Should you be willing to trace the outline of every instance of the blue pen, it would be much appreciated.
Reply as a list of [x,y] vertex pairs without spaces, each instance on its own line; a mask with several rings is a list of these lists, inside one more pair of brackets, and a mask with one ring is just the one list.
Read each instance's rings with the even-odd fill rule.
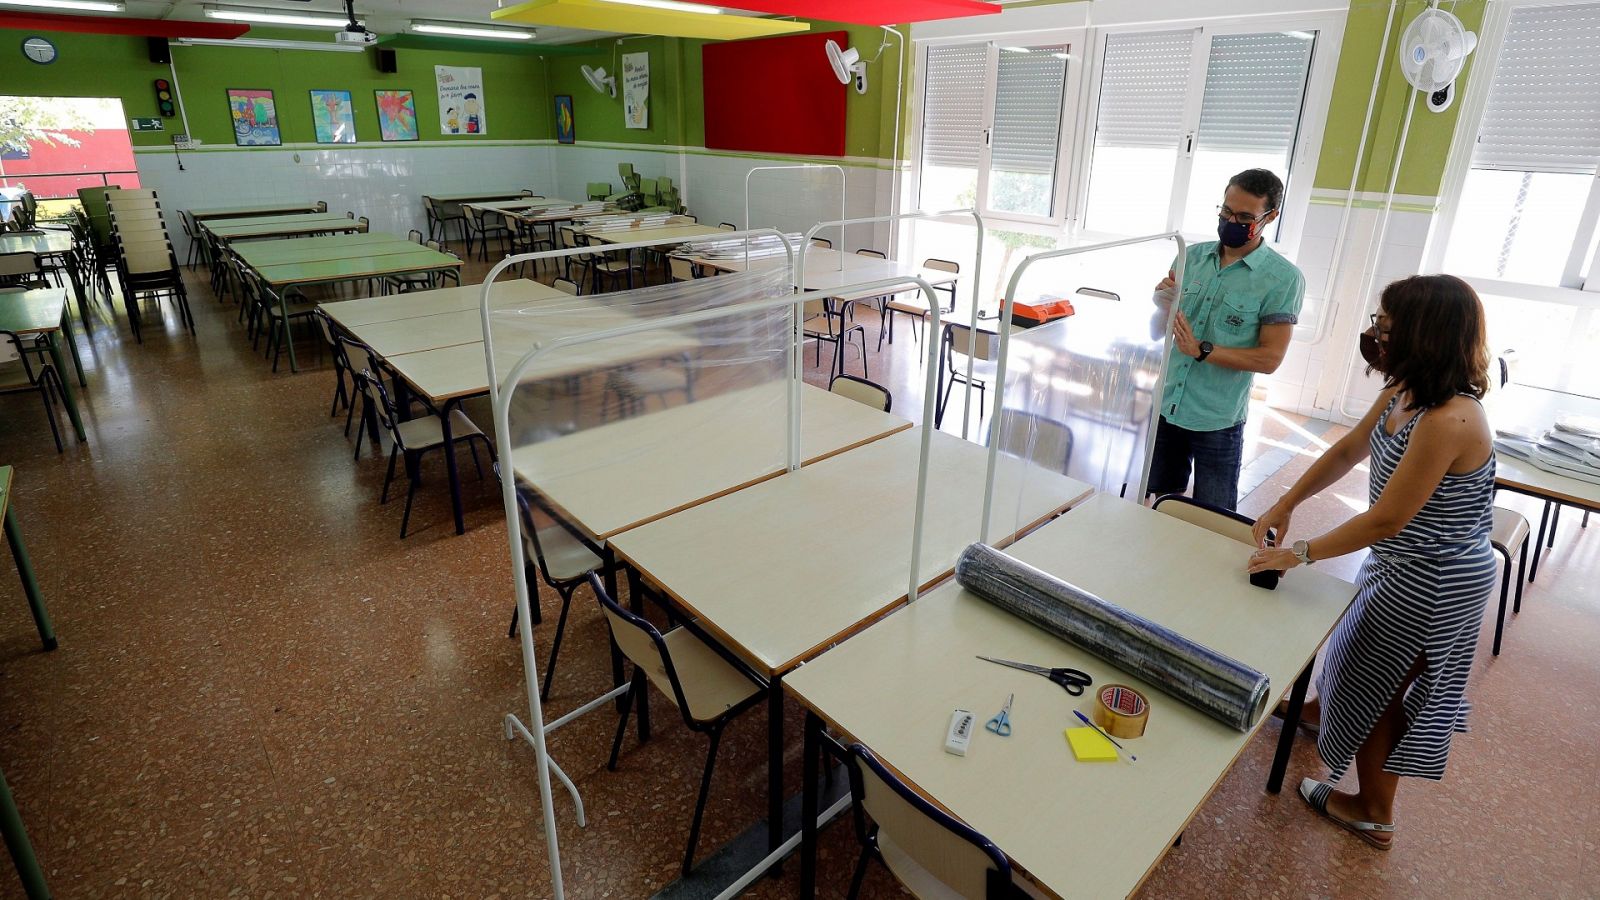
[[[1072,713],[1086,725],[1092,728],[1114,746],[1120,752],[1126,749],[1108,734],[1096,725],[1080,711],[1075,709]],[[1136,761],[1137,757],[1129,754],[1129,761]]]

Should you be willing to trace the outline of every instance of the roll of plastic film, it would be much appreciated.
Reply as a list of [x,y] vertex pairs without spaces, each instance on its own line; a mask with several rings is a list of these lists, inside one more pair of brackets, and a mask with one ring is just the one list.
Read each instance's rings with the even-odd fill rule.
[[1098,693],[1093,716],[1095,723],[1114,738],[1137,738],[1142,736],[1146,727],[1150,708],[1148,700],[1138,691],[1122,685],[1111,684],[1103,686]]

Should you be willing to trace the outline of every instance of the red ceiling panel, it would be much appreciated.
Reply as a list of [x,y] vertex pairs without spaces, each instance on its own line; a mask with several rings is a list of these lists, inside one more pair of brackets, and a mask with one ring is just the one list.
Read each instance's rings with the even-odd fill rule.
[[973,0],[704,0],[720,6],[781,16],[794,16],[812,19],[864,25],[891,25],[998,13],[1002,10],[998,4]]
[[186,37],[224,39],[238,38],[249,31],[249,25],[233,23],[138,19],[133,18],[78,16],[37,13],[0,12],[0,28],[11,29],[93,34],[114,34],[174,38]]

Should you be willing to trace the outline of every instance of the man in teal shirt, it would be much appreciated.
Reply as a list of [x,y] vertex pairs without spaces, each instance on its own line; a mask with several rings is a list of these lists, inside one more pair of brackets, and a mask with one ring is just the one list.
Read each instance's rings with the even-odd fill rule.
[[[1274,373],[1285,356],[1304,296],[1304,278],[1296,267],[1264,243],[1264,231],[1278,217],[1284,189],[1281,180],[1269,170],[1251,168],[1231,178],[1219,211],[1218,241],[1197,244],[1187,249],[1179,310],[1175,318],[1149,482],[1151,494],[1183,493],[1193,471],[1194,499],[1228,510],[1236,509],[1245,422],[1254,373]],[[1163,317],[1177,288],[1172,271],[1156,290]]]

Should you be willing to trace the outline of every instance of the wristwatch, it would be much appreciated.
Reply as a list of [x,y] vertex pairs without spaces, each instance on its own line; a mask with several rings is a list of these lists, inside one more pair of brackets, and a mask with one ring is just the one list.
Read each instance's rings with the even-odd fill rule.
[[1215,348],[1213,343],[1209,341],[1200,341],[1199,346],[1200,353],[1196,358],[1196,362],[1202,362],[1206,360],[1209,355],[1213,352]]
[[1300,540],[1293,543],[1292,548],[1293,553],[1303,565],[1311,565],[1313,561],[1310,556],[1309,540]]

